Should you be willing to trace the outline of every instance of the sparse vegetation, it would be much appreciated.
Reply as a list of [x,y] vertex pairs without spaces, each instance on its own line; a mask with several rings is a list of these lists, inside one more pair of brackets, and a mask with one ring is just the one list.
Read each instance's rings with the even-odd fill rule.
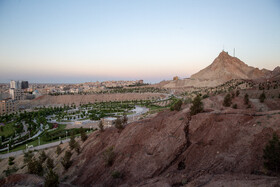
[[105,131],[104,130],[104,126],[102,120],[100,120],[98,126],[101,132]]
[[232,102],[231,99],[232,99],[230,94],[228,94],[224,97],[223,106],[228,107],[230,106]]
[[178,170],[182,170],[185,169],[185,163],[182,161],[178,163],[178,167],[177,168]]
[[74,134],[72,132],[70,139],[69,145],[71,150],[73,150],[76,146],[76,142]]
[[76,143],[75,148],[75,152],[76,150],[77,154],[80,154],[80,148],[81,150],[80,145],[77,141]]
[[263,157],[265,161],[264,160],[264,165],[267,169],[272,171],[278,173],[280,172],[280,143],[279,138],[274,132],[273,137],[268,143],[265,148],[263,152],[264,152]]
[[58,187],[59,185],[59,178],[57,174],[51,169],[50,168],[46,176],[45,181],[44,187]]
[[28,168],[28,173],[32,174],[36,174],[42,176],[43,174],[43,170],[42,163],[40,163],[37,159],[33,158],[28,162],[27,166]]
[[72,161],[70,160],[72,155],[71,151],[66,151],[62,161],[61,162],[61,163],[63,166],[66,171],[72,164]]
[[56,154],[59,155],[60,155],[62,151],[59,145],[58,145],[56,150]]
[[30,162],[32,160],[33,154],[31,151],[27,151],[29,152],[25,152],[24,155],[24,163],[26,164]]
[[2,171],[5,173],[6,177],[18,171],[18,170],[15,166],[13,167],[8,167],[7,170]]
[[249,95],[246,93],[244,97],[244,104],[247,105],[249,104]]
[[126,125],[128,121],[128,118],[126,114],[124,114],[122,120],[123,125]]
[[180,111],[181,109],[181,107],[183,103],[181,99],[179,101],[178,99],[175,103],[174,101],[174,105],[173,103],[172,106],[170,108],[171,111],[175,111],[173,110]]
[[105,165],[110,166],[112,166],[115,158],[115,152],[113,151],[114,147],[110,147],[108,148],[104,151],[102,155],[103,155],[103,158],[105,162]]
[[80,129],[81,139],[83,142],[86,141],[87,137],[88,138],[86,134],[84,129],[81,127]]
[[47,160],[47,168],[51,169],[52,167],[53,169],[54,165],[53,159],[49,158]]
[[203,104],[199,95],[197,95],[194,99],[192,103],[192,105],[190,109],[190,114],[193,115],[197,115],[195,114],[199,113],[203,111]]
[[114,179],[121,178],[122,178],[122,174],[118,171],[113,171],[112,174],[111,174]]
[[266,96],[264,92],[263,91],[259,98],[259,100],[262,104],[266,98]]
[[42,151],[40,154],[39,159],[40,162],[42,163],[48,158],[45,152],[46,151]]
[[240,91],[238,90],[236,90],[236,97],[238,97],[240,93]]
[[8,164],[9,165],[13,165],[14,163],[14,159],[16,158],[12,157],[9,157]]
[[120,130],[124,129],[123,122],[121,119],[122,118],[117,118],[115,122],[115,127]]

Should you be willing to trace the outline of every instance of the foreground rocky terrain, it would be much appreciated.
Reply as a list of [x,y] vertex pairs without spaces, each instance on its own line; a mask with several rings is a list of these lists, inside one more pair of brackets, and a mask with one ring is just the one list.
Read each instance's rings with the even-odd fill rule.
[[[237,109],[222,106],[224,94],[217,95],[203,100],[204,106],[204,112],[190,117],[189,110],[190,105],[184,105],[182,111],[172,111],[166,110],[144,120],[128,124],[122,131],[112,127],[103,132],[99,131],[92,133],[84,143],[80,142],[82,151],[79,155],[73,151],[72,159],[73,164],[66,172],[60,162],[66,150],[70,150],[68,144],[61,145],[63,151],[58,157],[55,151],[56,147],[46,151],[47,155],[54,159],[54,171],[60,176],[61,186],[190,186],[277,186],[280,182],[280,178],[268,175],[272,174],[263,167],[263,149],[274,133],[280,134],[280,98],[267,98],[263,104],[256,99],[250,99],[251,109],[243,104],[244,92],[232,100],[233,104],[237,104]],[[27,185],[42,186],[45,180],[41,177],[26,174],[27,168],[22,161],[24,156],[19,156],[14,160],[20,169],[17,173],[1,180],[0,185],[4,186]],[[106,164],[105,152],[112,154],[112,165]],[[6,168],[8,162],[6,158],[0,162],[2,171]]]

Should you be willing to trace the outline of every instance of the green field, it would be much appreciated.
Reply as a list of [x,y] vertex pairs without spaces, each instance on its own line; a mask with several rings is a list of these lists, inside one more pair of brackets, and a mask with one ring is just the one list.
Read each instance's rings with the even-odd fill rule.
[[11,136],[14,132],[14,130],[13,123],[9,123],[4,126],[0,127],[2,129],[3,127],[3,130],[0,130],[0,136],[7,136],[5,137]]

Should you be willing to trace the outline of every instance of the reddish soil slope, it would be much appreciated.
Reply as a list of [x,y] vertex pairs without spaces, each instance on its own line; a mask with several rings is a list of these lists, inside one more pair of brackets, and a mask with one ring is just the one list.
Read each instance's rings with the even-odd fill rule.
[[[69,178],[69,182],[77,186],[99,185],[112,186],[121,185],[130,186],[134,185],[155,186],[171,185],[175,186],[192,181],[197,180],[201,177],[210,175],[214,179],[216,175],[225,174],[229,176],[239,174],[249,175],[254,174],[264,174],[266,171],[263,167],[262,151],[265,145],[272,136],[273,132],[280,134],[280,111],[258,112],[251,111],[249,112],[245,109],[236,110],[229,108],[227,110],[221,111],[216,110],[211,112],[203,113],[194,116],[190,119],[188,113],[188,109],[178,112],[165,111],[158,114],[155,118],[128,125],[123,131],[119,131],[113,128],[109,129],[102,133],[98,132],[92,134],[83,146],[82,154],[75,159],[74,165],[65,175],[74,176]],[[116,156],[112,166],[106,166],[102,154],[107,148],[113,146]],[[114,179],[111,174],[115,171],[122,173],[122,178]],[[260,181],[268,181],[262,180],[264,176],[259,176]],[[280,182],[277,178],[271,181]],[[270,181],[263,184],[271,185]],[[241,184],[243,179],[241,176]]]

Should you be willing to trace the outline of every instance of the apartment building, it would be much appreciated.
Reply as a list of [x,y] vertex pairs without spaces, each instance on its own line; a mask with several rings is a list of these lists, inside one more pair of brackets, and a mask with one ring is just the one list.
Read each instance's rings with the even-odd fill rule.
[[12,113],[18,111],[18,102],[9,98],[7,99],[5,99],[1,100],[0,105],[0,115],[3,115]]
[[14,100],[22,100],[24,96],[23,90],[21,89],[10,88],[9,90],[10,94],[10,97]]

